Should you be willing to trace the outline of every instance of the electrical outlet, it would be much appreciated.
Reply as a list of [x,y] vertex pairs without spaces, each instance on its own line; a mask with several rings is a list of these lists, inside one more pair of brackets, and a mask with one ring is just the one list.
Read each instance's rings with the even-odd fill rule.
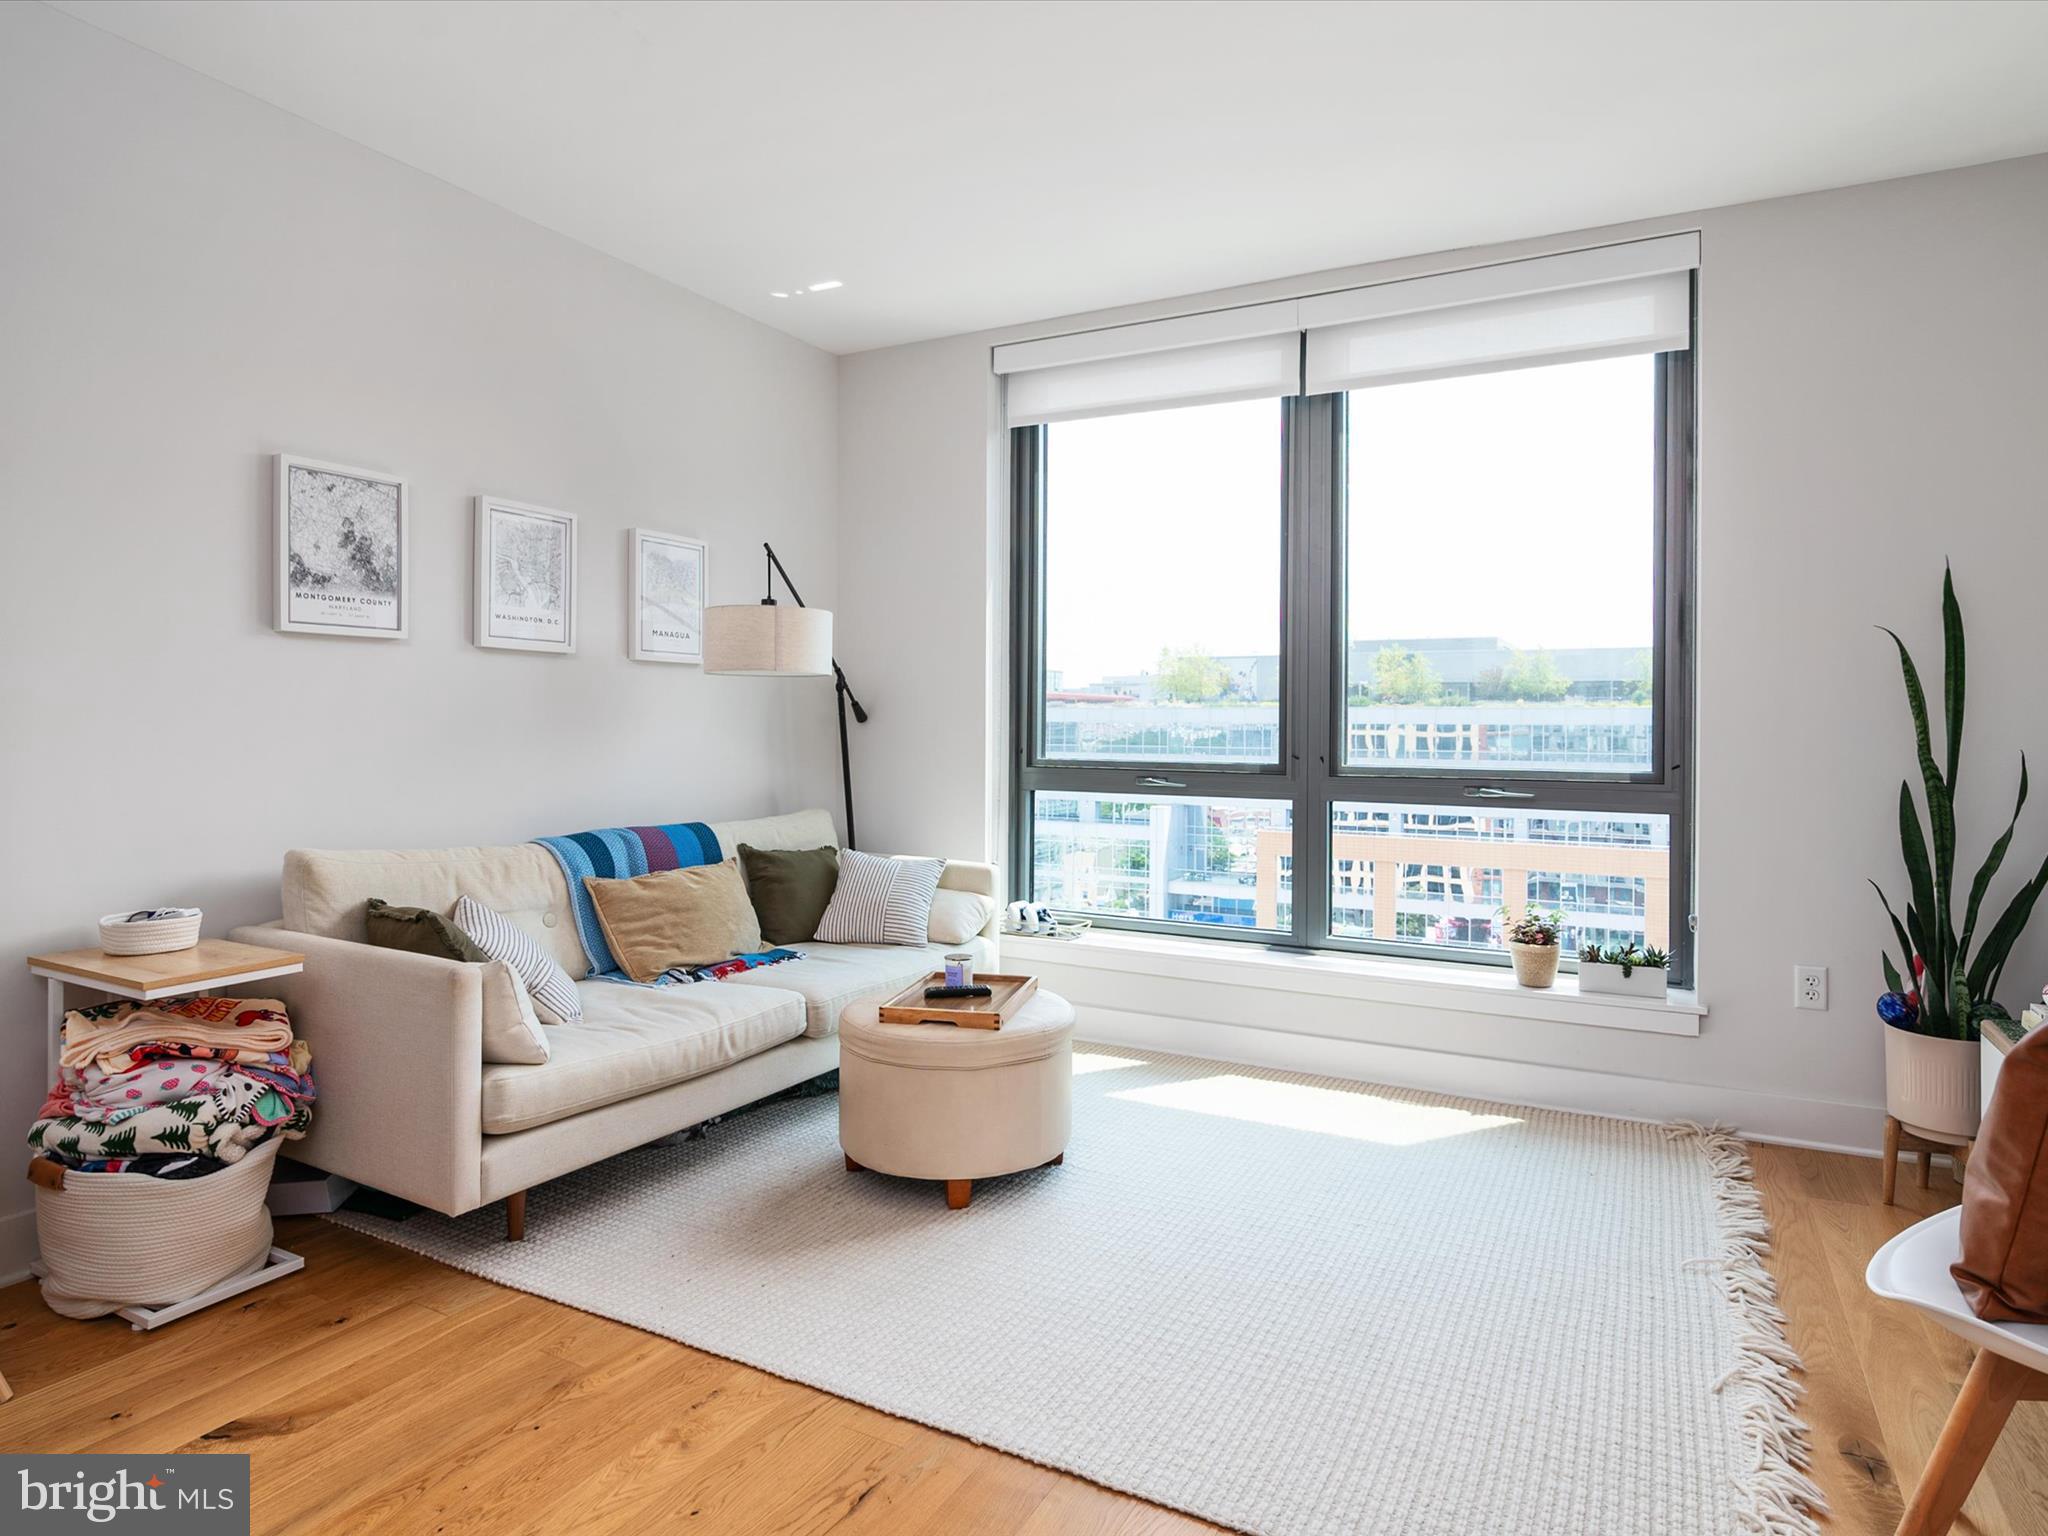
[[1828,1006],[1828,972],[1824,966],[1796,966],[1795,971],[1795,1009],[1826,1010]]

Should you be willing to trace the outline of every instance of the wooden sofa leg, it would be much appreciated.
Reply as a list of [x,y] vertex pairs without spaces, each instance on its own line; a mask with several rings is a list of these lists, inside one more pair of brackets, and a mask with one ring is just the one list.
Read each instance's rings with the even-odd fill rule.
[[966,1208],[970,1203],[973,1181],[966,1179],[951,1179],[946,1181],[946,1201],[949,1209],[957,1210]]
[[865,1171],[862,1165],[855,1160],[849,1155],[843,1153],[846,1172],[860,1172]]
[[505,1204],[506,1212],[506,1241],[523,1241],[525,1234],[526,1200],[527,1192],[522,1190],[507,1197]]

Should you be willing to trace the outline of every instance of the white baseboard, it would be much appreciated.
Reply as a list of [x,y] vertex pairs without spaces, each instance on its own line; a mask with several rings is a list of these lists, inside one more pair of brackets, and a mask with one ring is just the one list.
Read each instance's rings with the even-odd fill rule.
[[36,1230],[34,1209],[0,1215],[0,1286],[11,1285],[30,1277],[29,1267],[36,1254]]
[[1078,1004],[1076,1037],[1105,1043],[1384,1084],[1533,1107],[1582,1112],[1656,1123],[1680,1120],[1726,1124],[1755,1140],[1867,1156],[1878,1155],[1874,1137],[1883,1122],[1883,1106],[1787,1097],[1742,1090],[1334,1038]]

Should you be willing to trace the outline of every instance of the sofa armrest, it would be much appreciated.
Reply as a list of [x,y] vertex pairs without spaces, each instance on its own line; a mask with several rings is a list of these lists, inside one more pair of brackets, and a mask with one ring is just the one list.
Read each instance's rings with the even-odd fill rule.
[[939,887],[984,895],[992,899],[993,909],[979,936],[999,945],[1001,934],[1004,904],[999,869],[993,864],[948,860],[941,874]]
[[454,1216],[480,1205],[482,1030],[482,967],[296,932],[271,924],[236,929],[229,936],[241,942],[294,949],[305,954],[304,973],[263,984],[286,1003],[296,1033],[311,1045],[318,1095],[308,1136],[287,1148],[294,1158]]

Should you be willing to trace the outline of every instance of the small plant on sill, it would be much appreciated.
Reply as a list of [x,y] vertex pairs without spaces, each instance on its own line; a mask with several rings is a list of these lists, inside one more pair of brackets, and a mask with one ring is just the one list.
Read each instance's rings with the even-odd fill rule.
[[1578,956],[1582,964],[1602,964],[1618,966],[1624,979],[1631,977],[1635,969],[1662,970],[1668,968],[1668,954],[1655,946],[1638,947],[1632,942],[1626,945],[1610,945],[1604,949],[1598,944],[1583,945]]
[[1526,906],[1519,916],[1512,916],[1504,905],[1498,912],[1504,920],[1505,939],[1511,954],[1518,984],[1533,988],[1549,988],[1554,982],[1560,954],[1561,935],[1565,920],[1562,911],[1539,912]]
[[1563,912],[1554,910],[1548,913],[1539,913],[1531,908],[1525,908],[1519,917],[1510,916],[1508,907],[1502,906],[1497,913],[1506,920],[1506,935],[1508,943],[1535,946],[1557,946],[1565,920]]

